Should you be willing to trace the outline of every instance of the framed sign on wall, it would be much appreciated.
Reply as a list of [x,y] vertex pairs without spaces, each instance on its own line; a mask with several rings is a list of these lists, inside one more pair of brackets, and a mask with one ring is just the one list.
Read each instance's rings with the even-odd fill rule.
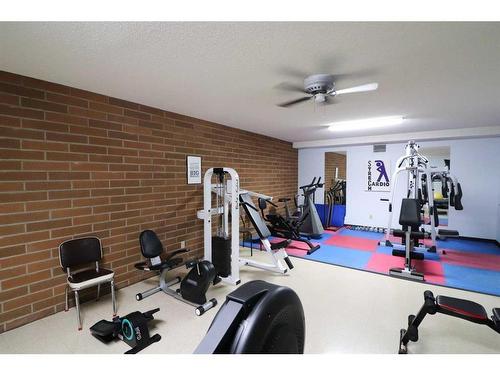
[[368,160],[366,166],[366,185],[365,191],[370,192],[388,192],[391,190],[390,171],[390,160],[384,160],[378,159],[376,160]]
[[198,156],[187,156],[186,162],[187,164],[187,183],[190,184],[201,184],[201,164],[202,158]]

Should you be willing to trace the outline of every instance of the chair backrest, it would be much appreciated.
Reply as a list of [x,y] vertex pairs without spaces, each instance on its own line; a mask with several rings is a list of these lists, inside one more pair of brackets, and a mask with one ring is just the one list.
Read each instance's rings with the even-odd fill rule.
[[163,252],[163,248],[162,244],[160,240],[154,231],[150,230],[145,230],[140,233],[139,240],[142,254],[145,258],[150,259],[160,256]]
[[409,198],[403,198],[402,202],[399,220],[399,224],[404,225],[402,226],[418,227],[421,225],[420,206],[418,200]]
[[87,237],[83,238],[79,238],[66,241],[59,245],[59,254],[61,267],[64,269],[86,264],[93,262],[99,262],[102,258],[102,248],[100,239],[96,237]]

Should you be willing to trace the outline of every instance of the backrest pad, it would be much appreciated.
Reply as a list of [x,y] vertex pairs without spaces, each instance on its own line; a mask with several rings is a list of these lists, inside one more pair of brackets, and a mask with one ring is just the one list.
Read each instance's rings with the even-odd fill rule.
[[101,260],[102,256],[101,245],[100,240],[96,237],[87,237],[83,238],[79,238],[66,241],[62,243],[59,247],[60,262],[63,269],[64,269],[86,264]]
[[420,206],[417,199],[405,198],[402,201],[400,214],[399,223],[404,226],[408,226],[417,227],[421,225]]
[[139,240],[142,254],[145,258],[149,259],[160,256],[163,252],[163,248],[162,244],[160,240],[154,231],[150,230],[144,230],[140,235]]

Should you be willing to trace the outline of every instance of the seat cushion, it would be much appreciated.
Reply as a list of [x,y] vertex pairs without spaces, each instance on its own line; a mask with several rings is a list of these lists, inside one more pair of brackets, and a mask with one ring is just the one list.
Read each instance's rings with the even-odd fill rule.
[[72,289],[81,289],[92,286],[96,285],[103,282],[108,282],[112,280],[114,276],[114,272],[108,269],[100,268],[98,272],[94,269],[90,269],[82,271],[75,273],[68,278],[68,283]]
[[450,312],[459,317],[465,318],[469,318],[483,320],[488,320],[488,315],[486,311],[483,306],[475,302],[467,300],[450,297],[442,296],[436,296],[436,303],[440,309]]
[[144,271],[160,271],[164,269],[171,269],[176,267],[182,263],[183,263],[183,259],[179,257],[176,257],[165,260],[162,260],[162,262],[158,264],[154,265],[151,265],[147,262],[143,262],[137,263],[133,266],[137,269]]

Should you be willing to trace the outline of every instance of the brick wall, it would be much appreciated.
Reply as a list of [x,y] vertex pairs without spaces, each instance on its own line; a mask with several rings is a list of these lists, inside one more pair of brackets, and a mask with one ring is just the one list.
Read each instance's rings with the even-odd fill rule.
[[297,152],[290,143],[217,124],[86,91],[0,71],[0,333],[62,310],[64,303],[65,276],[59,266],[57,247],[63,240],[88,235],[96,235],[102,239],[105,265],[114,269],[118,288],[139,281],[142,274],[134,269],[133,264],[141,260],[138,239],[140,231],[147,228],[156,231],[169,251],[176,250],[184,239],[193,256],[201,256],[203,236],[202,222],[196,218],[196,211],[202,208],[202,186],[186,185],[186,155],[201,155],[203,170],[215,166],[234,167],[239,173],[242,187],[275,196],[292,196],[297,186]]
[[346,155],[341,154],[332,152],[325,152],[325,190],[327,190],[332,186],[332,182],[335,177],[335,168],[338,168],[338,178],[345,179],[346,177]]

